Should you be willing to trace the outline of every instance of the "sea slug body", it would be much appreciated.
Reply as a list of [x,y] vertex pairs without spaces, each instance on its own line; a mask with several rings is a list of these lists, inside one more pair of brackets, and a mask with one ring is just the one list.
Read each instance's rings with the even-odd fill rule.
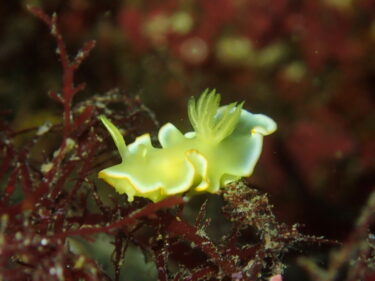
[[123,161],[119,164],[105,169],[99,172],[99,176],[116,189],[121,194],[126,193],[129,201],[133,201],[135,196],[148,198],[155,202],[172,195],[185,193],[192,194],[203,192],[217,193],[220,188],[228,183],[251,175],[262,150],[263,136],[270,134],[276,130],[276,123],[268,117],[262,114],[253,114],[243,109],[243,103],[234,103],[219,107],[220,95],[215,92],[206,90],[197,101],[191,97],[188,106],[188,115],[194,130],[183,134],[172,123],[167,123],[159,129],[158,137],[161,147],[154,147],[151,143],[150,134],[144,134],[127,146],[120,132],[106,117],[102,116],[100,118],[110,133]]

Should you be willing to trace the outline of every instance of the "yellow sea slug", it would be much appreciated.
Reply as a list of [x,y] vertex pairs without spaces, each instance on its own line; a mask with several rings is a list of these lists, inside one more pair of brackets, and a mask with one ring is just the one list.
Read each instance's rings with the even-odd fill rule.
[[204,192],[216,193],[220,188],[228,183],[251,175],[261,152],[263,136],[274,132],[277,126],[273,120],[263,114],[253,114],[243,109],[243,103],[234,103],[219,107],[220,97],[214,90],[210,91],[206,90],[197,101],[191,97],[188,106],[188,115],[194,131],[183,134],[171,123],[167,123],[159,129],[158,138],[162,148],[155,147],[151,144],[150,135],[146,133],[127,146],[120,132],[106,117],[102,116],[100,118],[113,138],[122,159],[120,164],[105,169],[99,172],[99,176],[116,189],[121,194],[126,193],[129,201],[133,201],[135,196],[148,198],[155,202],[159,201],[170,195],[181,194],[189,191],[189,194]]

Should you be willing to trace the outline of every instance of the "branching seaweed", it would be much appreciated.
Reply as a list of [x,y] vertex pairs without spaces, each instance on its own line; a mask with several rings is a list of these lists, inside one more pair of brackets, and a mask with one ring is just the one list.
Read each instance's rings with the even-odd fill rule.
[[[50,92],[49,96],[63,105],[62,122],[52,125],[47,124],[21,131],[14,131],[6,122],[0,121],[0,181],[2,185],[0,203],[0,280],[23,280],[122,280],[120,270],[130,243],[139,247],[155,264],[158,280],[188,281],[209,280],[268,280],[271,276],[278,281],[285,268],[284,254],[300,243],[337,243],[318,237],[303,235],[298,230],[297,225],[291,226],[278,222],[266,195],[241,182],[232,183],[221,194],[224,200],[222,214],[233,224],[230,233],[216,241],[209,236],[206,230],[211,220],[206,217],[206,202],[202,205],[193,225],[181,214],[187,203],[180,197],[169,197],[154,204],[143,198],[138,198],[130,203],[117,194],[104,198],[97,189],[96,172],[111,163],[116,154],[105,128],[99,125],[98,115],[105,114],[123,131],[125,138],[133,138],[143,132],[146,126],[155,129],[158,125],[152,113],[137,99],[130,98],[117,89],[95,96],[73,106],[73,97],[84,89],[84,84],[74,85],[75,73],[94,47],[96,41],[90,41],[83,46],[73,60],[69,59],[63,38],[57,23],[57,15],[49,16],[36,7],[28,9],[47,25],[57,44],[57,53],[63,68],[61,93]],[[316,280],[333,280],[328,273],[338,271],[337,267],[348,264],[351,257],[357,258],[357,266],[349,270],[347,281],[364,276],[368,265],[373,263],[373,238],[367,229],[373,219],[374,197],[370,198],[369,204],[358,222],[357,229],[338,253],[335,263],[325,273],[308,260],[300,261]],[[95,257],[71,250],[69,238],[78,237],[90,242],[99,232],[111,238],[114,248],[111,258],[114,268],[114,273],[103,271]],[[42,141],[52,137],[60,140],[54,152],[48,153],[45,160],[35,159],[31,152],[42,145]],[[32,134],[21,146],[17,144],[17,139],[26,133]],[[322,273],[316,279],[313,273]]]

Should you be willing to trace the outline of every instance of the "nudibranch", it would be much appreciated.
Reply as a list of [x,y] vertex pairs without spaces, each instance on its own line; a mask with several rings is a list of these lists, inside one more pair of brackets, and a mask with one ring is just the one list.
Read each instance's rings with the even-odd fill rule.
[[276,130],[276,123],[270,118],[262,114],[253,114],[243,108],[243,103],[233,103],[220,107],[220,95],[213,91],[206,90],[197,101],[192,97],[188,102],[188,115],[194,131],[188,132],[184,134],[171,123],[164,124],[159,131],[158,136],[161,147],[154,147],[151,142],[149,133],[136,138],[133,143],[126,145],[123,137],[118,128],[104,116],[100,117],[113,139],[122,159],[120,164],[105,169],[99,172],[99,176],[116,189],[120,194],[126,193],[129,201],[133,201],[134,196],[144,197],[156,202],[172,195],[185,193],[192,194],[203,192],[216,193],[223,186],[231,182],[251,175],[261,152],[263,136],[270,134]]

